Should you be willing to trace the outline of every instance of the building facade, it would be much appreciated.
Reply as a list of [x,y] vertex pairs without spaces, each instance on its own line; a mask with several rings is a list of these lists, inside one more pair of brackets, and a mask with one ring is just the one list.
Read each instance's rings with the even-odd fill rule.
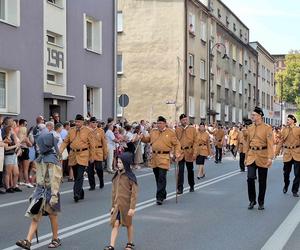
[[[35,117],[40,114],[44,115],[47,119],[55,112],[59,113],[62,120],[72,119],[78,113],[94,115],[101,119],[110,116],[114,116],[115,82],[115,58],[116,44],[115,25],[116,21],[115,1],[106,0],[102,1],[90,0],[84,2],[77,0],[72,1],[60,0],[25,1],[15,0],[0,0],[0,74],[5,75],[4,93],[5,102],[0,109],[1,114],[10,115],[25,118],[33,122]],[[33,8],[28,8],[29,4]]]

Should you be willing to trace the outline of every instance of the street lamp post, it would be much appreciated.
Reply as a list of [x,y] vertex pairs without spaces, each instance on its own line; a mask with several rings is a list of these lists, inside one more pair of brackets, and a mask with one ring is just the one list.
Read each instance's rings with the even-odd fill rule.
[[208,105],[208,122],[210,125],[211,119],[210,120],[211,116],[211,79],[212,55],[213,49],[217,47],[218,49],[220,46],[224,48],[224,54],[222,58],[223,59],[228,59],[228,57],[226,51],[226,46],[222,43],[217,43],[212,46],[211,47],[212,42],[213,41],[209,40],[209,45],[208,64],[209,69],[208,70],[208,96],[209,100]]

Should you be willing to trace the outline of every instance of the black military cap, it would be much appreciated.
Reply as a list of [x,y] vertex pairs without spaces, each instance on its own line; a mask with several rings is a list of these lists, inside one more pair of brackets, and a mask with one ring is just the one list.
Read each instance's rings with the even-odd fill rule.
[[244,125],[248,126],[252,124],[252,120],[250,119],[245,119],[244,121]]
[[97,122],[97,121],[96,117],[92,116],[94,117],[91,117],[89,121],[92,122]]
[[77,114],[75,118],[75,120],[79,120],[84,121],[84,117],[80,114]]
[[185,114],[181,114],[179,118],[180,120],[187,117]]
[[292,119],[296,124],[297,122],[297,120],[294,115],[290,114],[289,113],[288,118]]
[[263,118],[264,115],[263,110],[259,107],[255,107],[254,110],[254,112],[262,116]]
[[201,127],[201,125],[205,126],[205,123],[204,122],[200,122],[199,126],[200,125]]
[[159,116],[157,120],[157,122],[166,122],[166,120],[163,116]]

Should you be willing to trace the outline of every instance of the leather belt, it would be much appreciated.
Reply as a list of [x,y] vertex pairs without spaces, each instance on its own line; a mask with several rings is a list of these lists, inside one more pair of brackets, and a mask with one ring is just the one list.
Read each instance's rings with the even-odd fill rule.
[[154,154],[169,154],[169,151],[153,151]]
[[102,148],[102,146],[97,146],[94,148]]
[[267,146],[263,146],[265,147],[250,147],[251,150],[256,150],[254,151],[261,150],[267,149]]
[[72,149],[72,151],[76,152],[80,152],[88,150],[88,148],[84,148],[82,149]]
[[208,146],[205,144],[199,144],[199,146]]
[[193,145],[189,146],[183,147],[180,148],[183,150],[185,150],[193,148]]
[[295,145],[297,146],[284,146],[284,148],[289,149],[299,148],[300,146],[300,145]]

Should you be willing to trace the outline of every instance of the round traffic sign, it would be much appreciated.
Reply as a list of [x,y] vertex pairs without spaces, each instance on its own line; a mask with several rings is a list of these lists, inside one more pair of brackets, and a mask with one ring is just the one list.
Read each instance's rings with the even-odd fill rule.
[[128,95],[124,94],[123,94],[121,95],[120,95],[119,99],[119,103],[121,107],[125,107],[128,106],[129,102],[129,98]]

